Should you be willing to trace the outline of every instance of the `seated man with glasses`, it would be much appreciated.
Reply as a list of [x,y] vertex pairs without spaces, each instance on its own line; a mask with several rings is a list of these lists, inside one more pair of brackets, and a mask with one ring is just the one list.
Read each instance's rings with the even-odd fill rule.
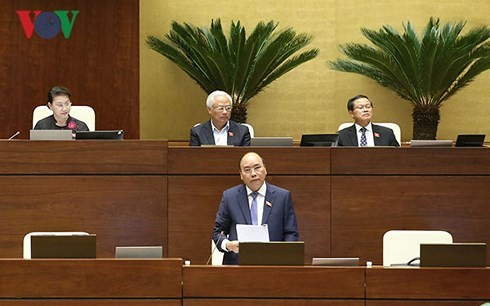
[[67,88],[60,86],[54,86],[48,93],[47,107],[53,111],[53,115],[49,116],[38,121],[33,129],[40,130],[55,130],[59,129],[62,130],[85,131],[90,131],[84,122],[70,116],[70,111],[72,103],[70,102],[71,92]]
[[370,146],[392,146],[399,147],[400,145],[397,140],[392,129],[371,123],[371,121],[373,110],[373,104],[366,95],[358,95],[348,100],[347,107],[349,113],[355,122],[352,126],[343,129],[338,132],[339,135],[338,146],[357,146],[361,147]]
[[232,109],[232,99],[230,95],[223,91],[213,91],[208,97],[206,103],[208,112],[211,118],[207,122],[194,126],[190,131],[190,146],[211,145],[220,145],[224,146],[228,145],[235,146],[250,146],[251,137],[248,127],[230,120]]

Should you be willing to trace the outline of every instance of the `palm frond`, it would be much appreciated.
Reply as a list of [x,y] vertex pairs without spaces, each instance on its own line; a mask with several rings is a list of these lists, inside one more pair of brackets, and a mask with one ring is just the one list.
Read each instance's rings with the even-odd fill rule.
[[298,66],[316,57],[318,53],[318,48],[299,53],[299,51],[311,42],[312,37],[304,33],[298,34],[289,27],[276,33],[277,24],[272,21],[267,22],[259,22],[247,38],[245,28],[238,22],[232,22],[228,39],[222,29],[220,19],[212,20],[210,28],[204,27],[200,28],[186,23],[180,24],[173,21],[170,32],[162,38],[147,36],[146,43],[149,48],[163,55],[181,68],[208,93],[218,89],[224,90],[230,93],[236,103],[246,105],[247,101],[260,92],[266,86],[281,76]]
[[361,28],[362,34],[375,46],[368,46],[364,44],[350,43],[340,46],[340,52],[348,57],[345,59],[338,59],[329,62],[330,68],[335,70],[360,74],[369,77],[383,86],[390,88],[402,98],[408,100],[416,106],[439,107],[441,103],[472,81],[476,76],[490,68],[490,53],[488,40],[490,36],[490,27],[482,26],[472,29],[466,34],[462,35],[466,22],[447,23],[441,27],[439,19],[431,18],[419,38],[416,33],[414,28],[409,21],[404,28],[404,33],[400,34],[387,24],[377,31]]

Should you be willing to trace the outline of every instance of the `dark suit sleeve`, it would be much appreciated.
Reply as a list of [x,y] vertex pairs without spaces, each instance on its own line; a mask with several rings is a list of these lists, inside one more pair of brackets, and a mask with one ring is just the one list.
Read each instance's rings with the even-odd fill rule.
[[194,127],[190,129],[190,146],[199,146],[201,145],[199,139],[199,138]]
[[223,252],[227,252],[220,247],[224,239],[226,238],[230,231],[231,219],[228,206],[228,201],[224,192],[220,204],[216,217],[215,224],[213,232],[213,240],[217,246],[218,249]]
[[284,240],[287,241],[297,241],[298,239],[298,227],[292,200],[290,192],[288,192],[286,196],[285,216],[284,229]]
[[250,133],[248,127],[244,126],[246,129],[246,130],[243,137],[241,146],[250,146],[251,144],[251,138]]
[[396,138],[393,131],[391,130],[390,140],[389,145],[392,146],[399,147],[400,145],[396,139]]

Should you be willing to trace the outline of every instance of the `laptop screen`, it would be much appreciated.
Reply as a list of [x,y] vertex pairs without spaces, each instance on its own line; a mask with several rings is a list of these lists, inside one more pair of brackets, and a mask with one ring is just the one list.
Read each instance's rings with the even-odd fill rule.
[[115,251],[115,257],[118,258],[162,258],[163,252],[163,246],[116,246]]
[[301,139],[300,146],[329,146],[336,147],[338,142],[339,135],[337,134],[303,134]]
[[35,235],[31,236],[31,258],[96,258],[96,235],[90,235]]
[[289,147],[293,145],[293,138],[291,137],[253,137],[255,138],[251,138],[251,146],[287,146]]
[[482,147],[485,139],[485,134],[460,134],[457,136],[456,143],[455,147]]
[[30,130],[30,140],[72,140],[73,138],[73,131],[71,130]]
[[304,242],[300,241],[288,242],[290,241],[276,241],[272,242],[240,242],[239,247],[239,265],[297,265],[304,266]]

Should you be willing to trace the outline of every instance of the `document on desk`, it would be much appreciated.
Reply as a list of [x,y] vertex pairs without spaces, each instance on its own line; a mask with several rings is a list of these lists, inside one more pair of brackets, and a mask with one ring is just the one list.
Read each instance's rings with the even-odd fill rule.
[[268,228],[267,224],[261,225],[236,224],[236,228],[237,232],[237,237],[239,242],[270,242]]

